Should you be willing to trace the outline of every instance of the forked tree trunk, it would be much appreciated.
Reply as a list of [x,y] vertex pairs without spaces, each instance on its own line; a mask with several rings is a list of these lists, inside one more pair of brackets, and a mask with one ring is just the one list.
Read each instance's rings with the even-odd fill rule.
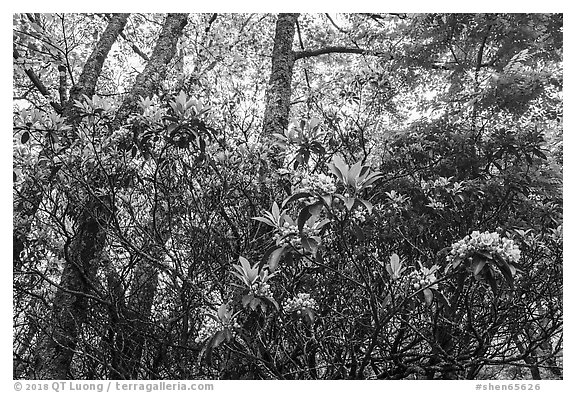
[[173,58],[176,52],[176,45],[179,39],[183,35],[183,30],[187,23],[188,14],[184,13],[177,13],[167,15],[161,32],[149,61],[142,72],[138,75],[132,88],[128,96],[124,99],[122,104],[118,111],[116,118],[117,124],[121,124],[129,115],[139,110],[138,102],[140,98],[145,98],[153,95],[160,84],[165,78],[168,65]]
[[[100,257],[106,237],[105,225],[110,207],[104,206],[100,200],[88,202],[77,220],[77,232],[65,249],[66,260],[61,278],[53,302],[49,326],[40,341],[34,357],[34,369],[32,378],[43,379],[70,379],[70,366],[77,342],[79,330],[87,315],[87,296],[100,263]],[[76,86],[71,89],[70,99],[64,109],[64,113],[71,121],[75,117],[74,100],[79,98],[83,94],[90,96],[94,94],[97,81],[108,53],[126,24],[129,14],[116,14],[111,19],[96,46],[87,60]],[[29,207],[37,209],[42,197],[37,195],[38,205]]]
[[[135,269],[130,292],[131,296],[125,307],[120,313],[120,319],[114,327],[115,333],[114,363],[112,369],[111,379],[134,379],[138,377],[149,320],[158,282],[158,269],[145,259],[141,259]],[[117,125],[122,124],[130,114],[138,111],[138,102],[140,98],[145,98],[153,95],[157,87],[165,78],[168,65],[176,53],[176,45],[182,34],[187,22],[188,14],[168,14],[150,59],[145,68],[137,77],[133,87],[121,106],[115,120]],[[160,210],[155,220],[150,219],[151,224],[147,226],[148,232],[157,234],[144,249],[145,253],[161,260],[161,247],[166,239],[168,226],[165,212]],[[157,223],[155,228],[153,222]]]

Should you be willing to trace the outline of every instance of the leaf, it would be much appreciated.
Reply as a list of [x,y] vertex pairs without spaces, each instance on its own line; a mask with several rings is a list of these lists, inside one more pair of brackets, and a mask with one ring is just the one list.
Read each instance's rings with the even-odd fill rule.
[[293,194],[287,198],[282,202],[282,206],[283,208],[289,203],[293,202],[293,201],[305,198],[312,196],[313,195],[308,192],[301,192]]
[[351,211],[354,205],[356,200],[355,198],[343,197],[344,198],[344,202],[346,207],[348,211]]
[[476,255],[473,259],[471,267],[472,267],[472,272],[474,276],[478,275],[486,264],[486,259],[481,258],[477,256]]
[[227,309],[225,304],[223,304],[219,307],[218,312],[218,316],[222,322],[227,322],[227,317],[228,317],[227,313]]
[[304,226],[307,220],[311,217],[312,217],[309,206],[305,206],[300,212],[297,221],[297,226],[299,231],[302,232]]
[[497,290],[497,284],[495,279],[494,276],[492,268],[489,265],[485,273],[485,275],[486,279],[491,287],[493,293],[496,294]]
[[21,139],[21,143],[24,144],[30,139],[30,133],[27,131],[26,131],[22,134]]
[[242,299],[242,303],[243,307],[247,307],[251,303],[254,298],[254,295],[251,293],[244,295]]
[[498,267],[499,268],[510,287],[513,287],[514,278],[513,277],[512,271],[509,265],[500,255],[496,253],[495,256],[495,260]]
[[426,305],[430,306],[432,303],[433,299],[433,295],[432,291],[428,288],[424,288],[423,293]]
[[270,255],[268,262],[269,272],[274,272],[277,268],[279,262],[283,254],[286,249],[286,245],[282,247],[274,250]]
[[306,251],[310,252],[314,255],[315,255],[318,249],[318,243],[315,239],[308,237],[310,238],[304,238],[301,240],[302,246]]
[[213,348],[217,348],[221,343],[225,341],[225,335],[223,331],[218,331],[213,338],[211,343],[211,347]]
[[491,253],[481,250],[477,251],[476,250],[476,254],[478,254],[489,260],[490,260],[494,259],[491,257],[493,256],[492,253]]
[[233,266],[241,271],[241,273],[236,272],[232,271],[231,273],[234,275],[242,282],[246,285],[249,286],[250,284],[248,281],[246,276],[242,269],[242,268],[237,265],[235,265]]
[[272,212],[271,210],[273,217],[277,220],[278,220],[280,216],[280,210],[278,205],[274,200],[272,207]]
[[374,172],[367,176],[365,180],[362,183],[362,188],[367,188],[371,186],[372,184],[384,176],[379,172]]
[[366,207],[369,214],[371,214],[374,206],[373,205],[372,203],[367,200],[361,199],[359,199],[362,204]]
[[332,207],[332,203],[333,199],[332,195],[323,195],[325,196],[321,196],[322,200],[327,208],[329,209]]
[[444,294],[436,289],[432,288],[429,289],[436,295],[437,300],[447,308],[451,308],[450,304],[448,300]]
[[274,227],[277,225],[269,219],[264,217],[253,217],[250,219],[262,222],[270,226]]
[[277,309],[275,310],[280,310],[279,305],[276,301],[276,300],[271,297],[267,297],[266,300],[273,304],[273,306]]
[[315,317],[314,313],[311,309],[307,308],[304,308],[302,311],[302,318],[306,320],[311,324],[314,324]]
[[324,219],[315,225],[315,228],[318,230],[322,229],[325,226],[331,223],[331,220],[327,218],[325,219]]
[[260,304],[261,306],[261,300],[255,297],[253,297],[250,303],[250,307],[252,310],[256,310],[256,309]]
[[339,173],[341,175],[338,175],[338,173],[335,173],[345,184],[348,177],[348,167],[344,161],[340,156],[336,155],[335,154],[332,161],[335,167]]
[[402,266],[399,256],[395,253],[390,256],[390,266],[394,274],[398,273]]
[[348,184],[353,186],[356,187],[358,182],[358,177],[362,168],[362,162],[358,161],[351,167],[349,171],[347,176]]
[[239,257],[239,261],[245,273],[248,273],[251,269],[250,263],[249,263],[247,259],[241,256]]
[[309,129],[311,130],[318,127],[318,126],[321,122],[321,120],[317,118],[313,118],[309,120],[308,125]]
[[342,174],[338,168],[332,163],[328,163],[327,165],[329,169],[341,182],[345,183],[344,178]]

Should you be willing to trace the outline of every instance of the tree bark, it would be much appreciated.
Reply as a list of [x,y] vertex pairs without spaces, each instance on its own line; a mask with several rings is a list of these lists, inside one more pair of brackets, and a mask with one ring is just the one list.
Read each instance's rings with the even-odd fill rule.
[[73,377],[70,372],[70,366],[77,342],[78,333],[87,316],[88,303],[85,295],[89,292],[100,263],[100,254],[105,242],[106,234],[101,230],[103,226],[100,221],[104,213],[96,208],[91,212],[86,211],[75,237],[65,247],[66,261],[58,289],[54,298],[50,320],[46,335],[39,344],[34,361],[34,379],[68,379]]
[[177,13],[175,14],[168,14],[157,42],[149,61],[142,72],[136,78],[135,83],[129,94],[124,100],[116,116],[116,123],[120,124],[132,113],[138,110],[138,103],[140,98],[145,98],[154,94],[158,86],[165,78],[167,66],[173,58],[176,52],[176,44],[183,32],[183,30],[187,23],[188,14]]
[[74,100],[79,99],[83,94],[91,98],[95,93],[96,85],[102,70],[104,62],[111,48],[126,25],[129,14],[116,14],[111,18],[96,47],[92,52],[86,62],[82,72],[75,86],[70,90],[70,98],[68,102],[68,108],[65,108],[65,114],[69,114],[73,109]]
[[265,96],[266,103],[263,124],[263,135],[268,136],[274,133],[278,133],[282,134],[288,123],[290,106],[291,86],[295,55],[292,49],[292,46],[295,33],[295,25],[299,14],[293,13],[279,14],[276,25],[274,44],[272,55],[272,64],[271,73]]
[[[74,237],[65,247],[66,260],[58,289],[54,298],[50,320],[45,336],[41,338],[34,359],[34,379],[67,379],[73,377],[70,372],[70,366],[76,346],[79,331],[87,315],[87,299],[84,295],[88,293],[100,264],[100,259],[106,238],[106,225],[109,208],[100,200],[88,201],[87,206],[76,220],[78,229]],[[125,25],[129,14],[116,14],[112,18],[88,59],[80,76],[78,84],[71,89],[70,98],[64,109],[64,113],[71,122],[75,116],[74,101],[84,94],[90,96],[94,94],[97,81],[108,53]],[[36,198],[38,204],[30,206],[36,210],[42,197],[40,192]]]
[[[158,270],[147,261],[142,258],[136,267],[132,284],[131,296],[116,328],[116,346],[114,350],[119,352],[115,357],[117,361],[112,374],[113,379],[134,379],[138,377],[144,347],[146,339],[146,333],[158,281]],[[138,111],[138,99],[153,95],[158,85],[165,78],[167,66],[173,58],[176,52],[176,45],[182,34],[187,22],[188,14],[169,14],[166,18],[164,25],[150,59],[142,73],[137,76],[135,84],[119,109],[115,121],[117,125],[125,121],[130,114]],[[144,248],[147,254],[160,258],[162,252],[159,246],[163,245],[168,235],[167,231],[169,227],[166,214],[163,210],[159,209],[156,220],[151,219],[147,228],[149,233],[156,234]]]

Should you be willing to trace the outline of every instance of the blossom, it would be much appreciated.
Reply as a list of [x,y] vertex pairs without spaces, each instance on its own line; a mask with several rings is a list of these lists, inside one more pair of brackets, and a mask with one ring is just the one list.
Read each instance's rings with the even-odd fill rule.
[[313,309],[317,307],[317,303],[314,299],[310,297],[310,294],[306,293],[301,293],[296,296],[292,298],[285,301],[284,306],[284,310],[288,313],[297,312],[307,308],[309,309]]
[[446,204],[435,199],[431,197],[430,198],[430,203],[426,205],[426,206],[431,208],[440,210],[445,208],[446,206]]
[[352,218],[356,220],[361,223],[366,221],[366,218],[367,212],[365,209],[359,208],[352,212]]
[[253,284],[252,283],[251,289],[250,287],[252,293],[257,296],[264,297],[272,297],[272,292],[271,294],[270,285],[267,283],[257,282]]
[[225,322],[219,318],[215,316],[211,315],[206,315],[204,322],[201,328],[199,329],[198,334],[194,341],[197,343],[200,343],[212,337],[217,333],[225,329],[240,329],[239,323],[235,320],[228,320]]
[[330,176],[323,174],[309,174],[307,173],[303,175],[299,185],[298,186],[298,192],[308,192],[312,194],[319,195],[325,195],[332,194],[336,192],[336,187],[334,179]]
[[[275,241],[278,246],[290,245],[299,251],[301,248],[301,237],[297,226],[284,221],[283,225],[278,227],[278,232],[274,236]],[[312,228],[309,225],[305,224],[302,229],[302,233],[303,237],[313,237],[319,242],[322,240],[319,237],[320,233],[319,229],[315,228],[315,224]]]
[[510,262],[518,262],[521,255],[519,248],[512,240],[505,237],[501,237],[497,232],[485,232],[473,231],[471,234],[466,236],[462,239],[452,245],[451,250],[447,258],[449,262],[457,260],[461,260],[469,257],[478,252],[488,253],[494,255],[498,255],[503,259]]
[[428,269],[423,267],[417,271],[412,271],[408,276],[409,281],[410,279],[410,284],[414,290],[418,290],[422,288],[427,287],[437,289],[437,285],[433,284],[437,279],[435,273],[437,266],[432,267],[434,268]]

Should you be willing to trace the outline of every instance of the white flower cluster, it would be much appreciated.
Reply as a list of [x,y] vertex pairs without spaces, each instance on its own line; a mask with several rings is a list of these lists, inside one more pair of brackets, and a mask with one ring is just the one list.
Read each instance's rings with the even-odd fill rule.
[[[301,249],[301,238],[298,229],[296,225],[292,225],[285,221],[284,224],[278,228],[278,232],[274,236],[275,241],[278,246],[291,245],[297,250]],[[320,232],[319,230],[311,228],[307,225],[304,225],[302,233],[308,236],[319,236]]]
[[394,209],[401,209],[405,208],[405,205],[409,202],[409,198],[399,193],[394,190],[392,190],[389,192],[384,193],[387,195],[390,200],[391,206]]
[[426,192],[435,189],[444,189],[453,194],[456,194],[460,192],[464,189],[463,182],[452,182],[452,177],[447,178],[441,177],[435,180],[428,180],[430,181],[421,180],[420,187],[421,185],[422,190]]
[[284,308],[287,313],[297,312],[298,314],[302,310],[307,308],[310,309],[316,309],[317,305],[316,301],[312,298],[311,298],[309,294],[305,293],[299,293],[296,297],[286,300],[284,304]]
[[252,284],[251,289],[254,295],[262,297],[272,297],[272,293],[270,289],[270,285],[267,283],[255,282],[257,283]]
[[520,251],[517,245],[511,240],[505,237],[500,237],[499,233],[493,232],[491,233],[487,232],[481,233],[478,231],[473,231],[471,235],[468,235],[461,240],[453,244],[450,253],[447,257],[447,261],[453,261],[459,259],[465,259],[472,255],[474,252],[481,251],[487,252],[493,254],[497,254],[505,260],[512,262],[517,262],[520,258]]
[[365,222],[367,214],[367,211],[363,209],[359,208],[360,209],[355,209],[352,213],[352,218],[356,220],[361,223]]
[[304,174],[300,183],[298,186],[298,191],[303,192],[308,192],[315,195],[323,195],[332,194],[336,192],[336,186],[333,178],[327,175],[321,174]]
[[432,273],[427,273],[421,270],[419,271],[413,271],[407,276],[410,281],[410,285],[414,290],[418,290],[431,284],[436,281],[436,276]]
[[232,323],[224,325],[221,321],[219,322],[210,317],[206,317],[204,323],[204,324],[198,332],[198,336],[194,339],[196,343],[200,343],[210,338],[214,335],[219,331],[223,330],[224,328],[237,329],[241,328],[239,324],[236,320]]
[[435,198],[429,197],[430,203],[425,206],[429,207],[433,209],[440,210],[441,210],[445,208],[446,206],[446,204],[442,202],[437,200]]

